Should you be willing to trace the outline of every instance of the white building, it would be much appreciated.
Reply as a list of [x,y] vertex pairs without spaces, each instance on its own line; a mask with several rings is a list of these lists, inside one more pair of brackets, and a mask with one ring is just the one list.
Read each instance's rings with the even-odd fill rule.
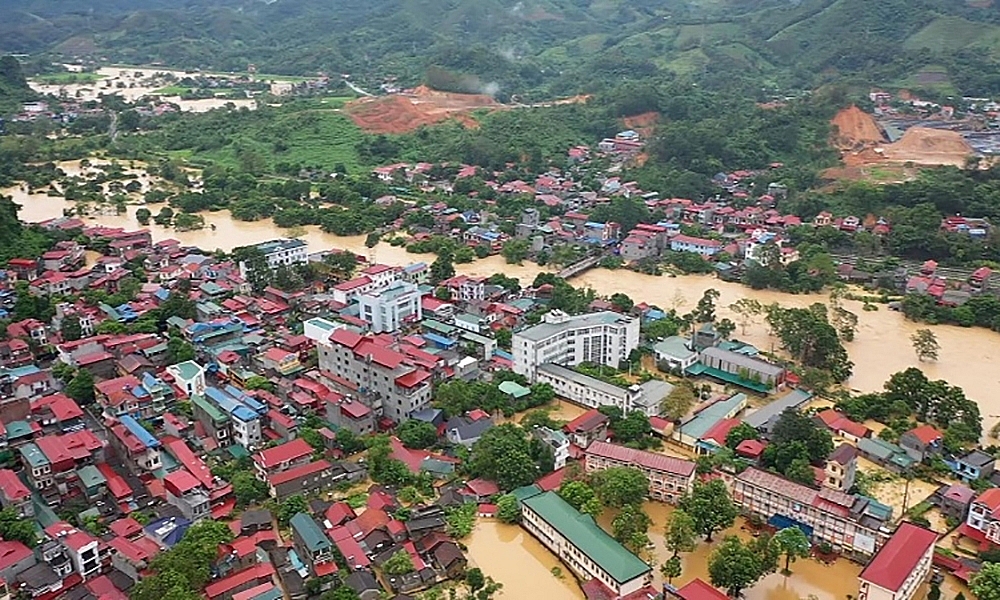
[[360,318],[369,324],[373,333],[392,332],[398,331],[405,323],[418,321],[422,319],[421,295],[417,285],[403,281],[393,281],[388,287],[377,292],[358,295]]
[[205,393],[206,384],[205,377],[205,369],[198,363],[194,361],[187,361],[167,366],[166,371],[173,377],[174,383],[190,397],[196,394],[200,395]]
[[541,383],[549,383],[556,395],[586,408],[598,408],[602,406],[616,406],[626,413],[638,410],[649,416],[658,416],[663,399],[670,394],[675,386],[661,380],[653,379],[642,384],[623,388],[555,364],[545,364],[538,367],[535,372],[535,381]]
[[331,335],[338,329],[346,327],[346,325],[329,321],[320,317],[315,317],[304,322],[304,335],[317,344],[328,342]]
[[609,311],[570,316],[561,311],[551,311],[544,316],[542,322],[532,327],[516,332],[513,337],[514,371],[534,381],[537,368],[546,363],[572,366],[588,361],[617,368],[639,344],[640,324],[637,319]]
[[868,564],[859,576],[859,589],[858,600],[909,600],[914,597],[920,586],[926,579],[931,569],[937,534],[905,520]]
[[532,430],[532,435],[550,447],[553,453],[554,461],[554,469],[557,470],[565,466],[569,456],[569,448],[570,444],[569,439],[562,431],[554,430],[543,426],[539,426]]
[[[305,241],[296,239],[277,239],[261,243],[256,246],[264,255],[270,268],[274,269],[281,265],[289,266],[297,264],[306,264],[308,260],[308,245]],[[241,261],[239,265],[241,275],[245,280],[247,276],[247,268],[245,263]]]

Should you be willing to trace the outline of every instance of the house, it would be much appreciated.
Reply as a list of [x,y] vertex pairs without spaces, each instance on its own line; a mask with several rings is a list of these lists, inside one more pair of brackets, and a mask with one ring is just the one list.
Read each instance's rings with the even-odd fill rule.
[[258,510],[248,510],[242,513],[240,517],[240,535],[243,536],[253,535],[261,531],[271,530],[274,525],[272,512],[263,508]]
[[971,503],[966,521],[959,529],[959,533],[979,543],[981,548],[987,548],[993,545],[1000,546],[1000,488],[991,488],[978,495]]
[[311,574],[317,577],[322,577],[335,574],[338,569],[334,560],[333,545],[330,539],[309,514],[297,513],[290,521],[294,545],[298,554],[309,566]]
[[569,458],[570,448],[569,438],[560,431],[554,430],[544,426],[540,426],[533,429],[531,432],[532,437],[539,440],[550,448],[554,461],[553,469],[557,470],[563,468]]
[[626,596],[643,588],[651,582],[651,567],[623,547],[598,526],[590,516],[581,514],[555,493],[551,491],[533,495],[522,500],[522,526],[557,556],[572,572],[583,580],[597,579],[617,597]]
[[692,416],[684,419],[677,425],[671,434],[671,438],[685,447],[693,450],[697,454],[712,454],[725,445],[725,439],[729,431],[737,425],[740,421],[735,417],[748,405],[749,399],[745,393],[738,393],[731,396],[714,398],[708,405],[701,408]]
[[980,479],[988,479],[993,475],[995,468],[995,458],[991,455],[985,453],[977,448],[955,459],[952,469],[959,478],[966,482],[970,482]]
[[102,567],[101,559],[98,548],[100,541],[86,532],[78,529],[63,521],[59,521],[44,529],[46,537],[60,544],[68,554],[73,563],[74,569],[79,575],[85,579],[97,574]]
[[656,343],[653,347],[657,365],[661,370],[683,372],[698,362],[698,354],[689,347],[690,340],[679,336],[670,336]]
[[271,347],[262,354],[257,357],[265,369],[272,371],[281,376],[289,376],[302,370],[302,366],[297,353],[286,350],[276,347]]
[[571,443],[582,449],[586,449],[593,441],[606,441],[608,436],[608,428],[609,418],[595,409],[590,409],[565,425],[563,430],[569,435]]
[[320,460],[302,465],[270,475],[267,480],[271,497],[280,500],[296,494],[307,495],[316,493],[334,484],[336,480],[334,466],[326,460]]
[[203,591],[209,600],[232,600],[235,594],[253,588],[262,584],[272,582],[275,570],[270,562],[263,562],[234,573],[224,578],[212,581]]
[[857,467],[857,451],[855,447],[843,442],[832,452],[825,462],[823,486],[841,492],[847,492],[854,484]]
[[453,417],[447,421],[444,427],[445,435],[449,442],[462,445],[469,448],[488,430],[494,426],[492,420],[487,416],[483,416],[475,419],[468,415]]
[[0,540],[0,577],[5,581],[14,582],[18,575],[36,565],[37,560],[32,550],[22,543],[16,541]]
[[833,435],[841,437],[851,442],[857,443],[859,439],[871,436],[871,430],[859,423],[853,421],[838,411],[831,408],[819,412],[813,417],[817,424],[829,430]]
[[585,450],[585,472],[590,473],[614,467],[631,467],[640,470],[646,477],[649,483],[648,495],[651,499],[673,504],[691,490],[695,477],[695,462],[656,453],[633,449],[605,442],[594,442]]
[[774,427],[783,412],[790,409],[797,410],[806,404],[812,397],[812,393],[804,390],[796,389],[776,400],[756,410],[744,417],[743,422],[752,426],[766,437]]
[[720,241],[694,237],[681,234],[677,235],[670,239],[670,250],[676,252],[692,252],[705,257],[709,257],[720,252],[723,245]]
[[167,366],[165,371],[173,377],[174,382],[185,394],[189,398],[194,395],[201,395],[205,393],[206,386],[205,377],[205,369],[201,365],[194,361],[186,361],[176,364]]
[[744,458],[755,464],[759,463],[767,444],[758,440],[747,439],[740,442],[734,450],[737,456]]
[[938,508],[945,517],[953,519],[958,522],[963,523],[966,521],[970,508],[972,502],[976,496],[975,491],[965,485],[959,484],[951,484],[953,485],[943,486],[938,492]]
[[904,433],[900,436],[899,444],[909,456],[918,462],[922,462],[931,456],[939,454],[943,448],[943,437],[941,433],[932,426],[924,424]]
[[262,481],[267,481],[270,476],[310,462],[315,449],[304,440],[297,438],[288,442],[259,452],[253,455],[253,460],[257,478]]
[[356,571],[348,575],[344,580],[344,585],[355,591],[361,600],[379,600],[382,596],[382,590],[374,576],[368,571]]
[[31,518],[35,515],[30,491],[27,487],[20,479],[15,472],[9,469],[0,469],[0,504],[4,509],[13,508],[21,518]]
[[674,588],[668,585],[664,585],[664,596],[666,600],[729,600],[729,597],[724,593],[718,590],[699,578],[695,578],[680,588]]
[[858,600],[909,600],[914,597],[930,573],[937,533],[905,520],[875,555],[858,577],[859,581]]
[[185,518],[192,522],[208,517],[210,508],[208,491],[197,478],[186,469],[182,468],[168,474],[163,480],[163,486],[165,490],[167,503],[177,508]]
[[894,472],[901,473],[908,471],[916,462],[904,449],[897,445],[877,438],[862,438],[857,443],[857,449],[861,456]]

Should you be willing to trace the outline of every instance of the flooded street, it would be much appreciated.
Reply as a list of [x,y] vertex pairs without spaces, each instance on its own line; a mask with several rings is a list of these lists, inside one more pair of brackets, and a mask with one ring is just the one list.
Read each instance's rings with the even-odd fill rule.
[[[201,74],[163,68],[121,67],[104,67],[95,71],[101,78],[92,83],[46,84],[33,81],[28,82],[36,92],[85,101],[96,100],[102,95],[119,95],[129,103],[169,85],[168,81],[156,75],[169,73],[179,80],[187,76],[197,76]],[[230,102],[237,107],[256,108],[256,101],[248,98],[211,98],[192,100],[184,100],[177,96],[163,96],[163,100],[179,106],[182,112],[204,112],[223,107]]]
[[[986,433],[1000,418],[1000,398],[993,393],[1000,378],[991,367],[1000,356],[1000,334],[981,328],[965,328],[945,325],[931,326],[906,321],[902,315],[878,304],[878,311],[864,312],[860,302],[844,301],[845,307],[858,315],[859,323],[856,339],[845,345],[855,365],[850,387],[865,392],[878,391],[890,375],[912,366],[922,369],[930,378],[946,380],[963,388],[968,396],[980,404]],[[603,296],[622,291],[637,302],[642,301],[682,312],[690,311],[706,289],[713,288],[720,292],[717,315],[739,321],[727,307],[742,297],[752,298],[762,302],[802,307],[828,300],[825,295],[793,295],[772,291],[753,290],[738,284],[724,282],[710,276],[656,277],[623,270],[593,269],[573,279],[573,285],[590,287]],[[183,232],[154,225],[150,227],[154,240],[173,239],[208,250],[226,250],[287,235],[287,231],[277,227],[269,220],[246,222],[234,220],[227,211],[201,213],[214,228]],[[372,251],[364,246],[365,236],[340,237],[324,233],[317,227],[306,227],[303,237],[313,252],[331,248],[347,249],[385,264],[403,265],[418,261],[434,261],[434,256],[408,253],[404,248],[381,243]],[[28,194],[17,187],[2,191],[23,206],[19,216],[26,222],[38,222],[62,215],[64,208],[72,208],[72,203],[40,193]],[[525,286],[540,272],[551,270],[526,261],[523,265],[508,265],[500,255],[467,264],[454,265],[459,273],[484,276],[499,272],[519,278]],[[939,362],[919,363],[912,349],[910,337],[915,330],[927,327],[934,331],[941,346]],[[733,336],[769,351],[776,350],[777,340],[770,335],[762,317],[747,325],[745,335],[739,326]],[[134,213],[137,206],[129,206],[127,214],[96,217],[92,220],[108,226],[138,228]]]

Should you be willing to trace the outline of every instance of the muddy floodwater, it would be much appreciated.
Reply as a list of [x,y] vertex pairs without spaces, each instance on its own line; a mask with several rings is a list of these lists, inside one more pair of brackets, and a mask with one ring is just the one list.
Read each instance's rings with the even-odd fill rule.
[[[944,379],[963,388],[968,396],[979,403],[986,433],[1000,419],[1000,397],[995,394],[1000,375],[995,366],[1000,356],[1000,334],[981,328],[965,328],[945,325],[931,326],[906,321],[902,315],[879,305],[876,312],[864,312],[860,302],[846,301],[844,306],[858,315],[859,324],[855,340],[845,345],[855,365],[849,386],[862,392],[878,391],[890,375],[912,366],[920,368],[931,378]],[[738,284],[724,282],[710,276],[657,277],[621,270],[593,269],[573,279],[574,285],[590,287],[603,296],[622,291],[635,300],[685,312],[692,309],[706,289],[713,288],[720,292],[718,315],[740,322],[727,307],[741,297],[753,298],[761,302],[803,307],[815,302],[826,302],[826,295],[793,295],[772,291],[753,290]],[[225,250],[288,235],[288,231],[274,225],[270,220],[247,222],[234,220],[227,211],[201,213],[207,223],[216,227],[183,232],[152,225],[153,240],[172,238],[208,250]],[[323,233],[316,227],[307,227],[302,238],[309,243],[311,252],[332,248],[348,249],[384,264],[403,265],[422,260],[430,262],[435,256],[408,253],[405,249],[382,243],[372,250],[364,246],[365,236],[340,237]],[[26,222],[38,222],[61,215],[72,203],[40,193],[30,194],[15,186],[3,191],[22,205],[19,217]],[[527,262],[522,265],[509,265],[498,255],[469,264],[455,265],[457,272],[472,275],[487,275],[502,272],[528,283],[540,272],[550,270]],[[934,330],[941,347],[939,361],[923,364],[917,360],[909,338],[914,331],[924,327]],[[777,342],[769,333],[763,319],[757,319],[734,332],[734,337],[750,342],[765,350],[775,350]],[[136,228],[135,206],[129,206],[126,215],[98,215],[91,220],[104,225]]]

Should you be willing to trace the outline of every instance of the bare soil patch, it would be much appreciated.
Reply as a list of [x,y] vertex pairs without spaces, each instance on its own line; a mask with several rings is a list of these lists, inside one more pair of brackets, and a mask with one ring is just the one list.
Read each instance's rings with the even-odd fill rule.
[[852,106],[842,110],[833,118],[832,123],[837,129],[833,145],[843,150],[854,149],[867,144],[876,144],[885,141],[882,131],[872,116],[866,113],[856,106]]
[[437,123],[454,118],[467,127],[475,127],[479,125],[468,113],[481,109],[499,110],[504,106],[488,95],[463,94],[435,91],[425,86],[421,86],[400,94],[381,97],[358,99],[347,104],[346,111],[355,123],[364,130],[374,133],[396,134],[409,132],[423,126]]
[[912,127],[906,131],[898,141],[885,147],[884,153],[887,158],[896,161],[930,165],[947,165],[964,166],[967,157],[973,153],[973,149],[959,133],[953,131],[933,129],[921,127]]

